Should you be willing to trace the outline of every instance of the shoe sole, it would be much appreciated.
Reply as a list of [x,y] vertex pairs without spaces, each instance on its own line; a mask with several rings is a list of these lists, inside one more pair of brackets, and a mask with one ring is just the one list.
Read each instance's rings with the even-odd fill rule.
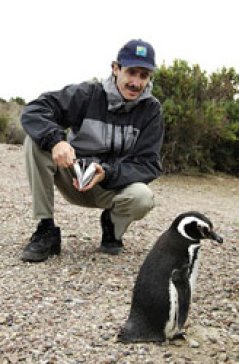
[[120,254],[123,250],[123,247],[110,247],[112,248],[101,246],[99,249],[100,252],[105,254],[112,255],[116,255]]
[[61,250],[55,250],[57,251],[52,251],[43,256],[44,255],[35,254],[32,252],[30,252],[26,251],[22,253],[21,260],[25,262],[42,262],[46,260],[50,257],[55,255],[59,255],[61,254]]

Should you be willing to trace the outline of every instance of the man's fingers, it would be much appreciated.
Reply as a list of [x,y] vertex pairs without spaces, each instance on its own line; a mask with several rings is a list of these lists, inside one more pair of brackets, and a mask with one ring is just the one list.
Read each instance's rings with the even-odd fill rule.
[[79,184],[77,178],[73,178],[73,185],[78,191],[79,189]]
[[101,174],[96,174],[92,179],[86,186],[79,190],[82,192],[83,192],[87,191],[91,189],[96,185],[103,180],[104,172],[102,169],[103,172],[99,173]]
[[52,156],[53,160],[58,166],[67,168],[73,165],[75,157],[75,152],[73,148],[72,148],[70,144],[64,141],[61,141],[54,146],[52,150]]

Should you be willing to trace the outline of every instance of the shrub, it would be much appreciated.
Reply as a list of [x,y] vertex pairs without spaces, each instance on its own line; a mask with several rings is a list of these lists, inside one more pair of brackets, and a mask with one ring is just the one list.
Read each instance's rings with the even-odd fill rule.
[[4,115],[0,115],[0,142],[5,142],[5,134],[9,120],[8,116]]
[[26,134],[18,120],[10,120],[12,121],[8,122],[7,127],[5,133],[5,142],[8,144],[23,144],[25,137]]
[[238,130],[239,120],[238,122],[239,110],[238,102],[234,98],[238,91],[238,76],[233,69],[226,70],[225,68],[219,73],[214,73],[211,77],[207,77],[206,73],[201,71],[198,65],[190,67],[186,61],[182,61],[176,60],[173,65],[168,68],[164,65],[156,71],[154,83],[153,93],[162,103],[166,128],[165,141],[162,152],[164,166],[165,172],[177,172],[188,171],[196,169],[202,172],[208,171],[219,170],[230,172],[235,172],[238,164],[238,143],[239,135]]
[[15,97],[17,98],[12,98],[11,97],[10,102],[16,102],[18,105],[23,106],[26,104],[24,99],[20,97]]
[[0,125],[0,142],[15,144],[21,144],[23,141],[25,136],[25,132],[24,132],[20,123],[20,117],[22,110],[23,106],[18,104],[17,102],[12,100],[13,101],[5,102],[0,102]]

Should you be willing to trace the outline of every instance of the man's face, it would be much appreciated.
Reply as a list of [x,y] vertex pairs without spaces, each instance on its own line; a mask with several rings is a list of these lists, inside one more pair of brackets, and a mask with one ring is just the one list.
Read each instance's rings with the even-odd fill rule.
[[138,67],[120,67],[116,62],[113,66],[113,73],[116,77],[116,84],[120,92],[124,99],[129,101],[137,99],[143,92],[148,83],[149,83],[152,72],[144,68]]

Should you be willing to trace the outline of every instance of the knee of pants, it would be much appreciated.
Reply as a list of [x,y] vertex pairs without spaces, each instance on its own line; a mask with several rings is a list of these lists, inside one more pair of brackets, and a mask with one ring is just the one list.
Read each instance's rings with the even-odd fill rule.
[[138,220],[144,217],[154,206],[154,197],[153,193],[147,185],[143,183],[134,183],[126,188],[125,191],[125,197],[128,202],[128,211],[134,220]]
[[135,219],[140,219],[144,217],[154,206],[154,196],[152,191],[144,184],[143,184],[139,186],[136,194],[134,198],[135,198]]

